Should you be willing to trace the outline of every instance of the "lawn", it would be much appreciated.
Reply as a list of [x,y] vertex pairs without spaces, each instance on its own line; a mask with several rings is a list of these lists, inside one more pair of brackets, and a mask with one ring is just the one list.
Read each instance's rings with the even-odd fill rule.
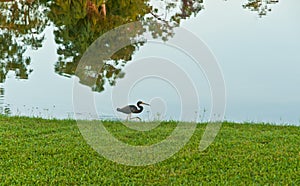
[[[161,185],[201,185],[217,184],[226,185],[300,185],[300,127],[294,126],[278,126],[266,124],[243,123],[243,124],[224,122],[214,142],[205,150],[200,153],[198,146],[205,128],[206,124],[198,124],[194,134],[186,145],[180,151],[170,158],[159,163],[147,166],[128,166],[119,164],[106,159],[93,150],[86,142],[79,131],[75,120],[48,120],[36,118],[0,116],[0,185],[20,184],[25,185],[39,184],[44,185],[101,185],[105,184],[116,185],[146,185],[150,184]],[[150,131],[140,132],[129,129],[117,122],[104,121],[106,128],[119,139],[129,144],[136,145],[147,145],[156,143],[168,136],[176,126],[176,122],[162,122],[161,125]]]

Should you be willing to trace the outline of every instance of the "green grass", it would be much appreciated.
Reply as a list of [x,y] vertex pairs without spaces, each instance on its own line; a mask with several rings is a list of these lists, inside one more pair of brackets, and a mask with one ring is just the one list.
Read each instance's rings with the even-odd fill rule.
[[[37,118],[15,117],[0,116],[0,185],[20,184],[25,185],[39,184],[44,185],[86,185],[90,184],[99,185],[107,184],[114,185],[146,185],[150,184],[161,185],[201,185],[218,185],[300,185],[300,127],[292,126],[278,126],[263,124],[237,124],[224,122],[216,140],[204,151],[200,152],[198,148],[199,142],[205,128],[205,124],[199,124],[190,141],[180,151],[170,158],[162,162],[152,165],[140,167],[126,166],[107,160],[93,150],[84,140],[74,120],[46,120]],[[169,135],[176,126],[176,123],[168,122],[162,123],[159,127],[147,132],[138,132],[128,129],[118,122],[104,122],[107,129],[121,140],[130,144],[143,145],[156,143]]]

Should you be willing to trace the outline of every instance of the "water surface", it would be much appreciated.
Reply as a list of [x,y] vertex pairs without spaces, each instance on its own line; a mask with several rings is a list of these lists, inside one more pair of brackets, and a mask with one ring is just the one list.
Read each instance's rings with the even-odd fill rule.
[[[177,28],[182,27],[192,32],[203,41],[215,56],[223,73],[226,89],[227,104],[224,119],[232,121],[245,121],[299,124],[300,118],[300,52],[300,26],[298,22],[300,14],[297,9],[300,5],[297,1],[244,1],[167,1],[163,2],[151,1],[137,1],[131,4],[118,1],[106,1],[104,10],[102,1],[72,1],[72,3],[57,1],[38,1],[15,1],[1,2],[1,64],[0,111],[5,114],[16,115],[36,116],[48,118],[74,118],[73,101],[73,83],[80,82],[83,89],[92,93],[95,97],[99,118],[110,119],[117,119],[126,117],[115,112],[116,106],[112,99],[112,91],[131,73],[135,63],[146,57],[157,56],[175,63],[197,82],[196,88],[199,93],[200,107],[198,111],[190,110],[191,114],[190,120],[207,121],[211,112],[211,96],[208,82],[201,70],[196,68],[189,57],[167,45],[168,41],[176,37]],[[114,28],[138,20],[146,20],[157,25],[156,30],[149,25],[145,25],[155,39],[164,41],[166,45],[147,42],[129,46],[115,54],[105,61],[105,68],[96,74],[98,81],[94,82],[84,81],[75,73],[77,65],[88,46],[100,36]],[[180,120],[180,97],[170,83],[154,78],[146,79],[137,83],[132,89],[128,97],[128,103],[135,103],[141,99],[151,103],[151,107],[146,109],[140,117],[145,120],[168,119]],[[121,92],[119,96],[125,96]]]

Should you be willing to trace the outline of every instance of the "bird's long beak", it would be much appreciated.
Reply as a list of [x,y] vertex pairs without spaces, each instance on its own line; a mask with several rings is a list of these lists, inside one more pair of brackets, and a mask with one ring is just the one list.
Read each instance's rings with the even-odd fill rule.
[[143,102],[142,104],[150,106],[151,105]]

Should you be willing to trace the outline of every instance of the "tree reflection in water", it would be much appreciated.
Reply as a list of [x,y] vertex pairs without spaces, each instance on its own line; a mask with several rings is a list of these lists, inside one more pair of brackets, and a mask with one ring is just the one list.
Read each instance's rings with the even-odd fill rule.
[[274,4],[276,4],[280,1],[278,0],[250,0],[242,6],[244,7],[242,8],[248,9],[250,10],[258,13],[259,17],[266,16],[268,11],[269,13],[271,10],[271,6]]
[[0,7],[1,11],[0,16],[0,43],[1,41],[0,50],[0,63],[1,67],[0,72],[0,83],[4,82],[9,71],[14,71],[16,78],[23,79],[27,79],[29,74],[33,71],[29,67],[31,61],[30,57],[24,55],[25,51],[29,48],[36,50],[42,47],[42,43],[45,39],[44,35],[41,34],[44,30],[48,23],[48,19],[45,13],[47,9],[45,5],[46,1],[41,1],[38,3],[33,0],[13,0],[15,1],[7,0],[0,2]]
[[[162,12],[148,1],[142,0],[138,0],[133,2],[116,0],[117,1],[73,1],[69,2],[65,1],[56,1],[51,6],[49,16],[50,20],[55,24],[56,28],[55,34],[56,42],[59,46],[57,53],[60,55],[59,60],[56,64],[55,71],[60,74],[66,76],[75,75],[79,77],[81,83],[92,87],[93,91],[103,92],[105,83],[112,85],[116,84],[116,79],[124,77],[122,69],[132,58],[132,56],[146,41],[138,41],[119,50],[115,53],[111,55],[106,59],[91,59],[91,64],[79,69],[85,69],[85,72],[74,73],[83,54],[90,45],[98,38],[105,33],[113,29],[130,22],[139,21],[142,23],[142,27],[133,28],[135,31],[131,33],[122,33],[122,39],[127,40],[137,38],[145,32],[150,32],[153,38],[159,38],[165,41],[174,35],[173,28],[180,26],[180,20],[188,18],[192,15],[196,15],[203,7],[202,0],[192,1],[188,0],[180,1],[165,1],[162,5],[166,8],[160,8]],[[98,48],[100,52],[107,50],[104,45]],[[101,62],[101,68],[98,68],[99,64]],[[133,36],[132,33],[138,33]],[[111,44],[114,42],[108,42]]]
[[[132,59],[132,56],[146,41],[138,41],[119,50],[106,59],[96,59],[91,61],[102,64],[101,69],[95,69],[92,64],[83,68],[87,71],[84,73],[75,74],[76,69],[81,58],[86,50],[94,41],[105,33],[111,30],[127,23],[138,21],[142,22],[142,27],[132,28],[133,29],[139,29],[136,36],[129,33],[121,33],[128,39],[136,38],[145,32],[149,32],[153,38],[157,38],[166,41],[174,35],[174,28],[180,26],[181,20],[197,15],[204,8],[203,4],[203,0],[178,0],[156,1],[140,0],[130,1],[116,0],[112,1],[108,0],[72,0],[68,1],[60,0],[0,0],[0,40],[1,44],[0,49],[0,83],[4,82],[9,71],[13,71],[16,77],[20,79],[27,79],[32,70],[29,68],[31,61],[30,57],[23,55],[28,48],[36,50],[42,47],[42,44],[45,38],[42,34],[46,27],[51,23],[55,28],[54,34],[56,44],[58,45],[57,52],[59,56],[58,60],[55,64],[55,72],[63,76],[71,77],[69,76],[88,74],[88,77],[79,77],[82,83],[92,88],[92,90],[100,92],[104,90],[104,85],[107,83],[113,86],[116,82],[116,79],[124,77],[122,70],[126,64]],[[266,12],[271,10],[270,5],[278,3],[278,0],[250,0],[242,6],[243,8],[258,12],[260,16],[266,15]]]

